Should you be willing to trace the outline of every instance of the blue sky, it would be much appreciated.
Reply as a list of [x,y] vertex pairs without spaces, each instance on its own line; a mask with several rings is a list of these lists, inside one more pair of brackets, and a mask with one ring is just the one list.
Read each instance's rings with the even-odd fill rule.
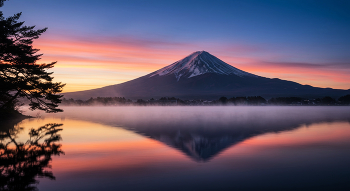
[[[320,81],[323,73],[329,71],[336,74],[339,69],[343,76],[350,75],[350,1],[318,1],[299,0],[289,1],[285,0],[257,1],[250,0],[232,1],[169,1],[145,1],[141,0],[117,1],[102,0],[98,1],[82,0],[52,0],[48,1],[40,0],[10,0],[1,8],[6,16],[23,11],[22,19],[28,25],[35,25],[39,28],[48,27],[49,29],[43,36],[44,40],[38,42],[61,39],[78,43],[90,42],[104,44],[115,42],[124,44],[146,46],[144,47],[166,50],[174,54],[167,59],[159,60],[155,55],[153,63],[158,63],[160,67],[170,64],[197,50],[206,50],[230,64],[243,69],[257,68],[252,71],[268,77],[278,77],[316,86],[327,86],[346,89],[350,89],[350,82],[346,84],[346,79],[329,79],[333,83]],[[294,67],[295,71],[312,68],[321,71],[311,81],[303,80],[301,76],[293,78],[291,73],[283,75],[286,66]],[[282,66],[280,72],[275,76],[276,72],[269,73],[267,69],[259,71],[262,66],[269,67],[275,67]],[[124,81],[145,74],[151,70],[146,69],[124,79]],[[234,62],[237,57],[255,60],[250,62]],[[48,51],[50,55],[56,55],[59,62],[59,56],[65,56]],[[147,68],[148,59],[143,68]],[[63,71],[57,71],[60,76]],[[136,50],[136,54],[143,50]],[[41,48],[44,54],[46,49]]]

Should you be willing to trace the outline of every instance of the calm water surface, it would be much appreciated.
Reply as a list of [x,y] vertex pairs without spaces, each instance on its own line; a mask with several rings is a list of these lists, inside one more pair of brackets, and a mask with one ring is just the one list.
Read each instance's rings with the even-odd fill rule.
[[63,124],[59,133],[62,138],[60,142],[65,155],[53,156],[51,170],[56,179],[38,178],[39,182],[36,186],[40,190],[62,191],[67,190],[204,190],[350,190],[350,107],[291,107],[64,107],[65,112],[57,114],[48,114],[26,111],[25,114],[36,115],[41,118],[27,119],[18,124],[15,128],[24,127],[17,135],[18,142],[25,142],[28,138],[28,133],[31,128],[37,128],[49,123]]

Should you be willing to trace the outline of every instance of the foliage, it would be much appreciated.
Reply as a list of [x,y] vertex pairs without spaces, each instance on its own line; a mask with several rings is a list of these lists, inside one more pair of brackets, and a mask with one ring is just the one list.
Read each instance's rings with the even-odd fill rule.
[[340,97],[337,101],[333,98],[328,96],[321,98],[315,98],[311,99],[298,97],[282,97],[270,98],[268,101],[264,98],[260,96],[236,97],[232,97],[228,99],[227,97],[221,97],[217,100],[204,100],[200,99],[186,100],[182,100],[178,98],[172,97],[162,97],[158,99],[152,98],[148,100],[142,99],[138,99],[133,102],[132,100],[121,97],[103,97],[91,98],[85,101],[81,100],[67,99],[69,100],[63,98],[62,104],[65,105],[88,106],[91,105],[153,105],[153,106],[157,105],[162,106],[181,105],[185,106],[186,105],[350,105],[350,95]]
[[[35,30],[35,26],[25,26],[23,22],[17,22],[21,15],[21,12],[7,18],[4,17],[2,11],[0,11],[0,87],[0,111],[5,113],[11,110],[16,110],[17,106],[21,104],[21,98],[25,98],[30,101],[29,105],[32,110],[39,109],[48,112],[58,112],[63,110],[57,108],[58,104],[62,95],[56,95],[62,91],[62,89],[65,84],[52,82],[53,78],[47,70],[53,67],[56,62],[38,64],[37,62],[43,54],[36,54],[40,50],[33,48],[32,44],[34,39],[38,39],[41,34],[45,32],[47,28]],[[0,0],[0,6],[2,6],[4,1]]]
[[345,104],[350,104],[350,94],[343,96],[338,99],[340,103]]
[[13,128],[4,132],[0,132],[0,190],[8,190],[15,191],[13,190],[29,191],[36,190],[35,184],[39,182],[35,179],[37,176],[42,177],[47,177],[51,179],[55,179],[51,171],[48,171],[47,168],[51,168],[50,163],[52,159],[52,155],[59,155],[64,153],[61,149],[61,145],[56,143],[62,139],[58,132],[62,130],[58,128],[63,124],[47,124],[37,129],[31,129],[29,133],[29,139],[24,143],[16,141],[17,136],[22,129],[23,128]]
[[223,103],[221,104],[226,104],[228,99],[227,97],[220,97],[219,100],[219,102]]
[[285,105],[298,104],[302,104],[303,100],[303,98],[297,97],[278,97],[276,98],[271,98],[269,101],[270,104],[277,105]]
[[259,96],[250,96],[246,97],[233,97],[229,99],[228,100],[229,103],[232,103],[236,105],[257,105],[266,104],[266,100],[263,97]]
[[64,105],[80,105],[78,106],[87,105],[123,105],[132,102],[129,98],[128,100],[123,97],[98,97],[96,98],[91,98],[85,101],[81,100],[67,99],[63,98],[62,103]]
[[321,101],[322,104],[328,105],[336,103],[336,100],[329,96],[326,96],[322,98]]

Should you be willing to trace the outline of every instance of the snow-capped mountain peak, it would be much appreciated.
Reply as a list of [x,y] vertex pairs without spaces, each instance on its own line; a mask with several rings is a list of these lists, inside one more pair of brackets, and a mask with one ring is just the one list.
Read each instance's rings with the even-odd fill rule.
[[179,81],[181,77],[189,78],[200,75],[208,73],[214,73],[224,75],[236,75],[241,77],[248,76],[254,77],[255,75],[245,72],[234,67],[222,61],[216,57],[205,51],[198,51],[191,54],[183,59],[161,69],[156,71],[150,75],[150,77],[157,76],[157,75],[161,76],[174,74],[177,80]]

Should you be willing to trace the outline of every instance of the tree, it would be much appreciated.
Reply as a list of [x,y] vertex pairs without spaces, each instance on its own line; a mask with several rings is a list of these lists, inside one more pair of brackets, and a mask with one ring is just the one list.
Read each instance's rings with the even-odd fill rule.
[[59,128],[63,124],[47,124],[36,129],[31,129],[29,133],[29,139],[25,142],[21,142],[20,140],[16,140],[19,133],[24,129],[19,127],[15,128],[11,128],[5,131],[0,131],[0,190],[8,191],[12,190],[31,191],[37,190],[35,186],[40,182],[36,180],[36,177],[46,177],[51,179],[55,179],[53,172],[49,170],[51,166],[52,156],[58,156],[64,153],[61,148],[61,144],[57,143],[61,140],[61,135],[58,133],[63,130]]
[[343,96],[338,99],[338,101],[342,104],[350,104],[350,94]]
[[233,97],[229,99],[228,102],[233,103],[236,105],[246,105],[247,103],[247,98],[245,97]]
[[328,105],[333,104],[335,104],[336,100],[335,102],[335,99],[331,98],[333,97],[327,96],[325,98],[324,96],[321,100],[322,104]]
[[[33,48],[32,44],[34,39],[38,39],[41,34],[45,32],[47,28],[35,30],[35,26],[25,26],[23,22],[17,22],[21,15],[21,12],[7,18],[4,17],[2,11],[0,11],[0,111],[2,115],[7,114],[12,111],[16,111],[18,104],[22,104],[23,98],[28,99],[31,110],[39,109],[48,112],[59,112],[63,110],[57,108],[62,96],[57,94],[61,92],[64,85],[60,82],[53,82],[52,72],[50,73],[46,70],[53,67],[56,62],[39,64],[38,61],[42,55],[36,53],[40,50]],[[2,7],[5,0],[0,0],[0,7]]]
[[227,97],[220,97],[219,100],[219,102],[223,103],[221,104],[226,104],[228,99]]
[[249,96],[248,98],[247,96],[247,101],[249,105],[256,105],[265,104],[266,102],[266,101],[263,97],[259,96]]

